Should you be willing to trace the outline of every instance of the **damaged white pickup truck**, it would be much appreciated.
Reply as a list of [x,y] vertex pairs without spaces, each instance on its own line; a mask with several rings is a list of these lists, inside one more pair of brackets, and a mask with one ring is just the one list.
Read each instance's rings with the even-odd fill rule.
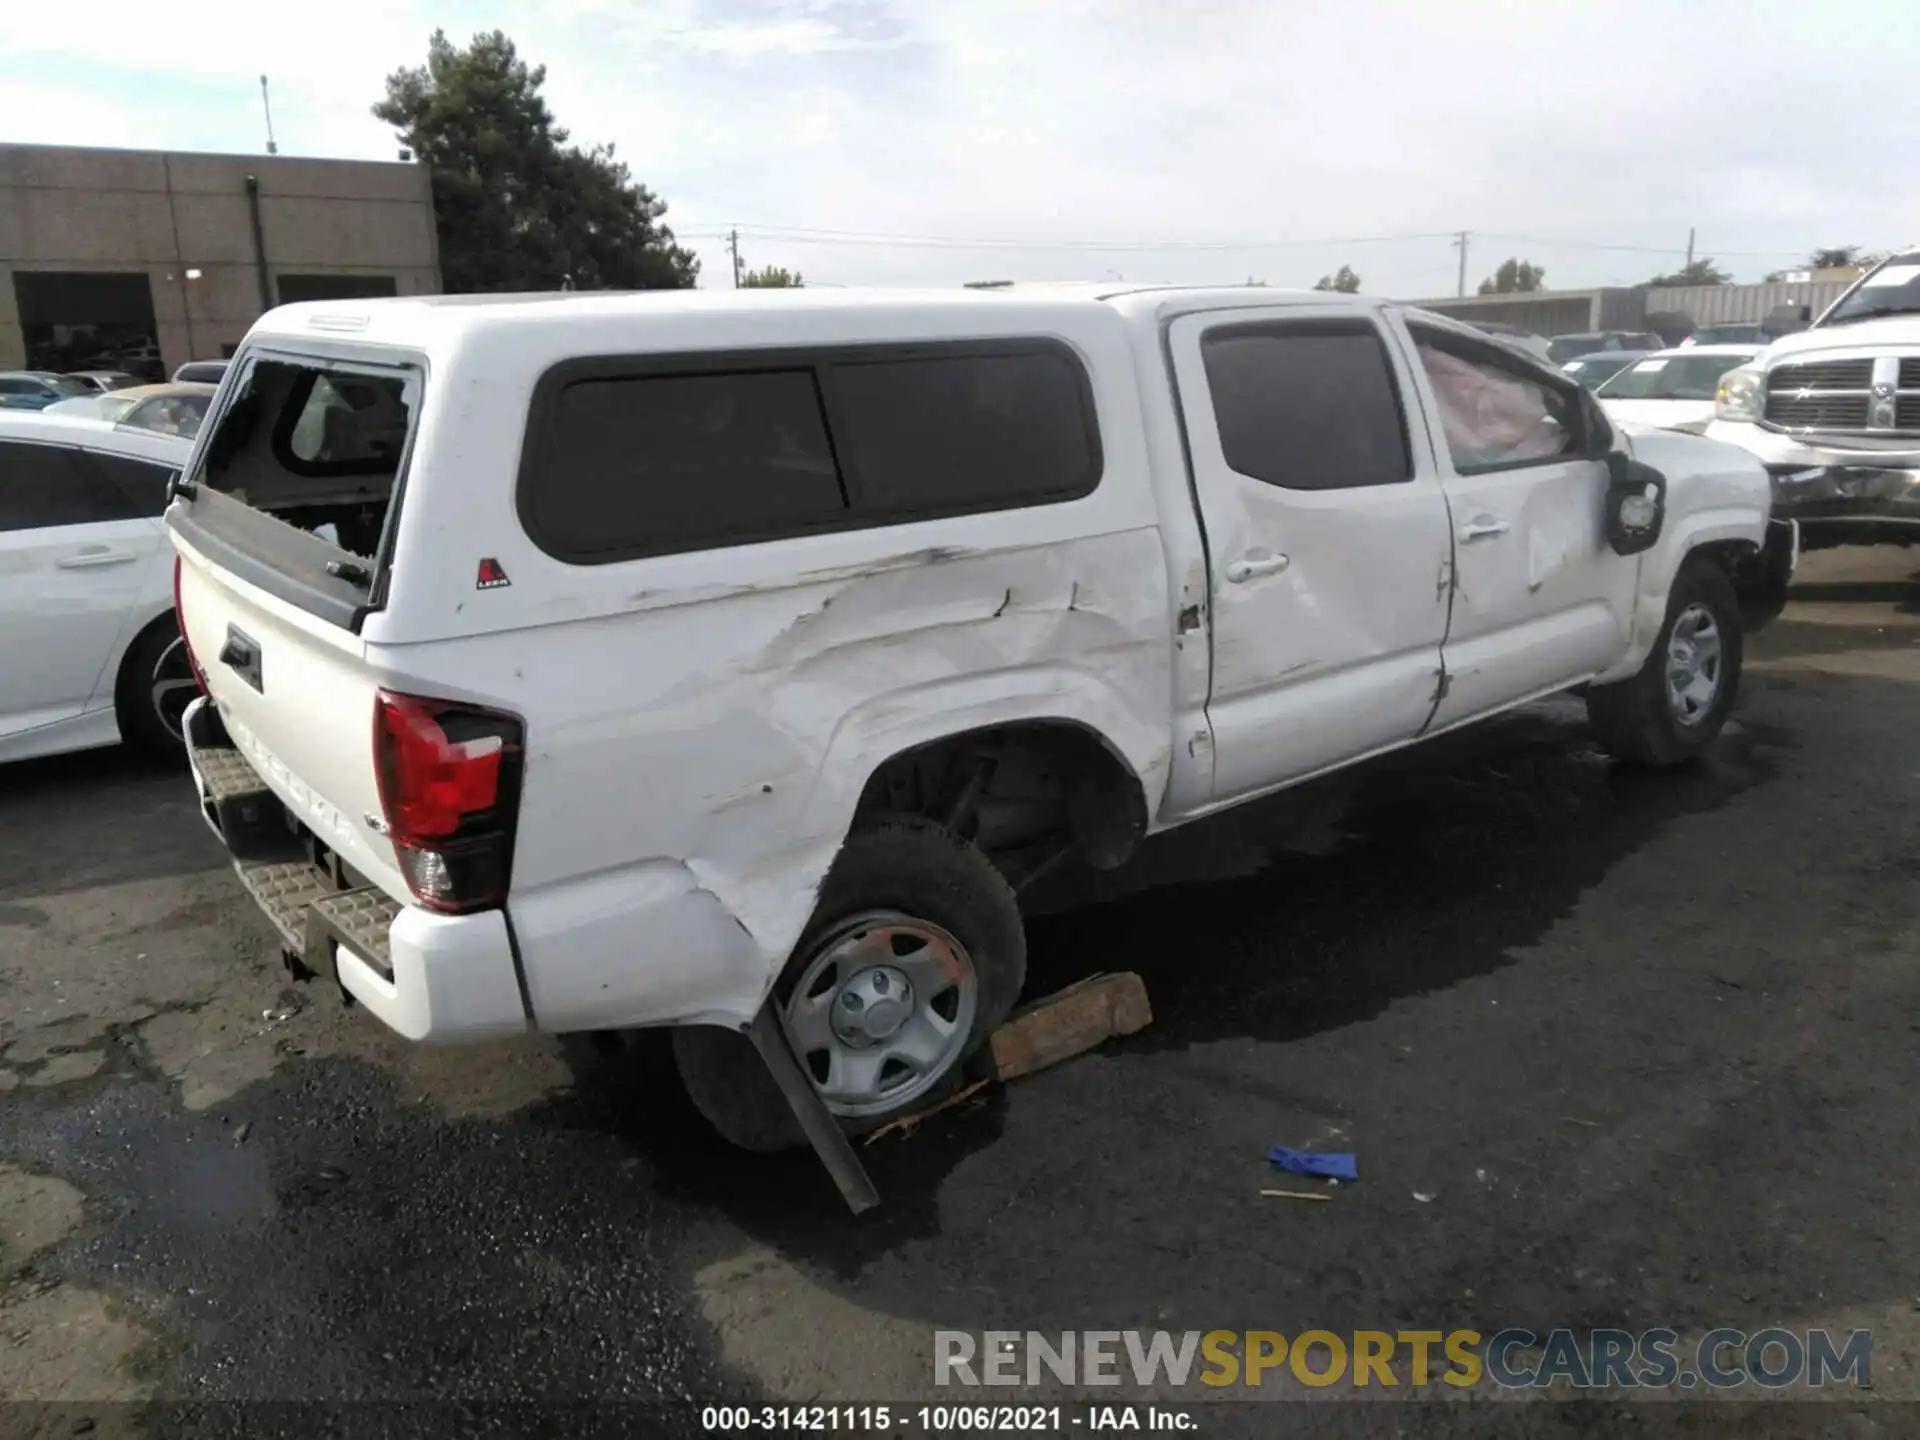
[[1694,436],[1617,433],[1582,389],[1529,357],[1443,318],[1368,299],[1259,289],[1017,288],[908,295],[831,291],[483,297],[308,304],[271,311],[240,348],[171,505],[180,619],[206,693],[187,721],[202,806],[297,963],[417,1040],[670,1025],[689,1094],[726,1136],[755,1148],[871,1126],[932,1101],[1017,1000],[1025,972],[1019,886],[1060,854],[1118,866],[1145,836],[1552,693],[1583,687],[1598,735],[1625,760],[1668,766],[1700,753],[1735,702],[1744,628],[1778,608],[1793,549],[1770,542],[1767,475],[1750,455]]

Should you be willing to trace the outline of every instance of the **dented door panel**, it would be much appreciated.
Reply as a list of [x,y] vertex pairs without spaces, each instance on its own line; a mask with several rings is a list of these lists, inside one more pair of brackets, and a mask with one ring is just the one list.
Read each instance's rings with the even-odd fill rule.
[[[1211,565],[1212,685],[1208,711],[1216,747],[1212,805],[1223,804],[1416,737],[1430,714],[1440,678],[1440,648],[1447,621],[1448,512],[1423,434],[1410,427],[1412,476],[1400,483],[1311,490],[1276,485],[1236,471],[1227,461],[1200,345],[1214,328],[1276,319],[1267,311],[1219,311],[1176,319],[1171,330],[1172,354]],[[1407,411],[1405,360],[1389,342],[1385,352]],[[1304,306],[1278,324],[1313,323],[1316,311]]]
[[[1605,538],[1603,510],[1610,474],[1601,460],[1553,453],[1571,443],[1568,429],[1536,422],[1545,382],[1487,343],[1416,325],[1406,330],[1408,352],[1417,357],[1421,409],[1453,521],[1452,601],[1444,651],[1446,686],[1428,727],[1436,731],[1590,679],[1615,663],[1629,644],[1638,560],[1614,553]],[[1469,349],[1423,355],[1422,338]]]

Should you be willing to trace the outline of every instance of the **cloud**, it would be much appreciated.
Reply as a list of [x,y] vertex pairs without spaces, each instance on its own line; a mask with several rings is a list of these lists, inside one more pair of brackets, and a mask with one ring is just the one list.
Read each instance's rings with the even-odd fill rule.
[[[611,140],[703,252],[710,284],[727,274],[720,232],[738,222],[747,258],[850,284],[1092,276],[1303,283],[1349,262],[1372,290],[1411,296],[1452,291],[1458,258],[1446,235],[1471,230],[1468,286],[1512,253],[1545,265],[1555,285],[1632,281],[1679,263],[1692,227],[1700,250],[1750,278],[1826,243],[1894,244],[1920,234],[1920,191],[1898,182],[1899,148],[1920,119],[1908,58],[1920,47],[1920,8],[1900,0],[1751,0],[1737,7],[1662,0],[1573,3],[1269,0],[942,0],[554,0],[537,14],[501,3],[341,0],[296,27],[254,5],[202,0],[190,24],[160,25],[148,6],[96,4],[85,27],[38,7],[10,19],[0,46],[0,121],[31,112],[77,122],[33,138],[156,143],[245,150],[258,147],[257,74],[270,73],[283,151],[386,157],[393,139],[367,112],[389,70],[419,60],[436,24],[457,38],[498,25],[549,71],[549,101],[579,140]],[[938,237],[1035,242],[967,248]]]

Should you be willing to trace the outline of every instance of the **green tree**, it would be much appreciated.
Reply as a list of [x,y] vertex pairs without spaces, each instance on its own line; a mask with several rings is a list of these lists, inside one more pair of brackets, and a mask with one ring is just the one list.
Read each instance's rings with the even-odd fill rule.
[[1644,283],[1653,287],[1680,287],[1726,284],[1732,278],[1730,273],[1719,268],[1710,257],[1702,257],[1673,272],[1654,276]]
[[1343,265],[1333,274],[1322,276],[1313,287],[1316,291],[1326,291],[1350,294],[1358,293],[1361,287],[1361,279],[1349,266]]
[[1476,292],[1481,295],[1519,293],[1537,291],[1544,287],[1545,269],[1516,258],[1509,258],[1501,263],[1491,277],[1481,280]]
[[740,287],[745,288],[802,288],[804,283],[800,272],[790,272],[784,268],[769,265],[757,270],[744,270],[740,278]]
[[1863,263],[1861,247],[1848,245],[1836,247],[1818,248],[1811,251],[1806,262],[1807,267],[1815,269],[1852,267]]
[[425,65],[397,70],[386,79],[386,98],[372,108],[376,116],[394,127],[399,141],[431,169],[443,282],[450,293],[582,288],[652,289],[692,286],[699,262],[662,221],[667,205],[634,178],[611,144],[580,148],[558,124],[541,94],[547,70],[522,61],[512,41],[499,30],[478,35],[462,50],[436,29]]

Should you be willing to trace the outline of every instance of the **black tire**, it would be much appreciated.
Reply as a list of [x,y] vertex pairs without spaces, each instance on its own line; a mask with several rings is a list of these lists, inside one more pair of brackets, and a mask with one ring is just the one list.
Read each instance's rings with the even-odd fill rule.
[[[1024,929],[1014,894],[1002,875],[981,851],[945,827],[925,818],[893,816],[860,823],[848,838],[822,886],[816,910],[773,992],[775,1003],[786,1004],[813,941],[843,918],[872,910],[894,910],[942,927],[969,952],[977,982],[977,1003],[966,1043],[939,1082],[896,1110],[840,1122],[849,1133],[860,1133],[935,1103],[959,1084],[968,1060],[1010,1013],[1025,982],[1026,954]],[[725,1139],[742,1149],[766,1153],[795,1148],[807,1143],[793,1114],[746,1035],[709,1025],[674,1030],[674,1054],[681,1080],[692,1103]]]
[[[1684,560],[1671,589],[1667,614],[1651,654],[1640,671],[1628,680],[1589,689],[1586,699],[1590,720],[1603,745],[1621,760],[1650,768],[1671,768],[1695,760],[1718,735],[1737,698],[1742,669],[1744,632],[1739,601],[1726,571],[1705,556]],[[1668,693],[1671,637],[1681,616],[1696,606],[1705,608],[1720,635],[1720,666],[1712,701],[1697,715],[1683,720]]]
[[178,729],[179,714],[196,691],[174,691],[164,712],[155,694],[156,674],[163,660],[181,674],[165,678],[191,685],[192,678],[186,664],[177,626],[171,614],[152,622],[131,644],[120,668],[115,691],[116,713],[123,742],[149,758],[164,762],[178,762],[185,757],[184,741]]

